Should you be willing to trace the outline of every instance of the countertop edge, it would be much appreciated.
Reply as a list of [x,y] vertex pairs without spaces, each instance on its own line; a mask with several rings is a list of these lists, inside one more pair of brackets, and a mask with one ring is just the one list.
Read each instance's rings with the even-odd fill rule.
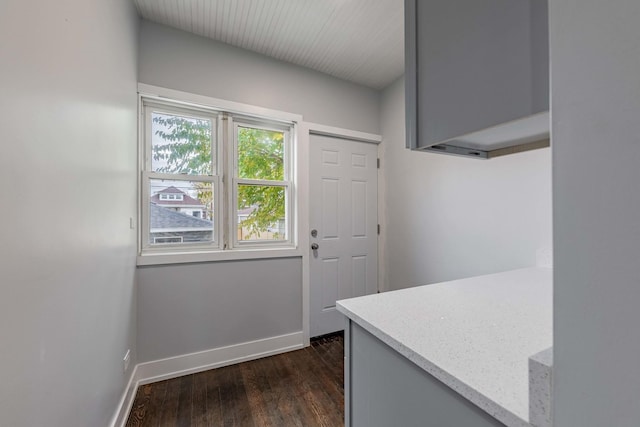
[[530,422],[533,427],[551,427],[552,423],[551,417],[552,411],[552,379],[553,357],[553,348],[552,347],[534,355],[529,358],[529,416]]
[[499,421],[510,427],[532,427],[529,422],[521,418],[486,396],[461,381],[453,375],[445,371],[424,357],[416,353],[383,331],[371,324],[343,305],[339,300],[336,304],[337,310],[362,327],[370,333],[436,378]]

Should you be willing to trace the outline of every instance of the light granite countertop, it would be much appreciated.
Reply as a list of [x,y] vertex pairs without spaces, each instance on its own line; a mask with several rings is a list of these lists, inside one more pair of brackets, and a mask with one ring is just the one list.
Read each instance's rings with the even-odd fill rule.
[[339,311],[416,364],[509,427],[529,426],[529,357],[552,346],[552,268],[528,268],[500,273],[411,288],[339,301],[337,307]]

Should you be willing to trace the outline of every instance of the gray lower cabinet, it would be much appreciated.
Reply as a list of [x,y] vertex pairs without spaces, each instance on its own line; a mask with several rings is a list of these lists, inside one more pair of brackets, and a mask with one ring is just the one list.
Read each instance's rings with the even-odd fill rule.
[[548,146],[549,126],[548,0],[405,0],[405,74],[407,129],[407,147],[416,150],[423,150],[485,158],[517,151],[516,146],[525,147],[521,150]]
[[498,427],[505,426],[477,407],[352,321],[348,320],[345,331],[345,427],[352,427]]

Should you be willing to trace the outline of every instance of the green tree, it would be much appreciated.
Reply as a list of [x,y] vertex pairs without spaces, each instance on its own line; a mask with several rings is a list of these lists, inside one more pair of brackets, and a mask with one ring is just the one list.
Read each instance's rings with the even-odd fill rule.
[[[247,179],[284,181],[284,136],[283,132],[277,132],[260,129],[240,127],[238,131],[238,177]],[[283,187],[259,185],[240,185],[238,189],[238,209],[254,208],[242,225],[249,230],[249,236],[260,234],[279,220],[285,217],[285,192]]]
[[[193,118],[161,114],[154,114],[153,119],[156,138],[153,145],[153,160],[159,165],[153,169],[165,173],[194,174],[207,175],[212,173],[212,129],[210,121]],[[245,127],[238,127],[238,177],[251,180],[278,181],[284,180],[284,136],[282,132]],[[243,184],[238,186],[238,210],[250,209],[250,213],[240,226],[249,232],[241,237],[246,238],[259,235],[285,218],[285,199],[286,193],[284,187],[268,185]],[[198,198],[209,207],[213,196],[210,187],[197,186]],[[278,239],[283,236],[273,236]]]
[[153,160],[161,165],[153,169],[159,172],[186,174],[208,175],[212,173],[211,165],[212,133],[211,121],[156,113],[153,116],[154,132],[163,142],[153,142]]

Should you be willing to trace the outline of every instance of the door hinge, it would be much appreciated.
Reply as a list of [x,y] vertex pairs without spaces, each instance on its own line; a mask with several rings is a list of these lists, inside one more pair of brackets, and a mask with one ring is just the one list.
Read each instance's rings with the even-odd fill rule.
[[377,168],[380,169],[381,162],[380,158],[377,158]]
[[377,233],[379,236],[381,232],[381,228],[380,224],[377,224]]

